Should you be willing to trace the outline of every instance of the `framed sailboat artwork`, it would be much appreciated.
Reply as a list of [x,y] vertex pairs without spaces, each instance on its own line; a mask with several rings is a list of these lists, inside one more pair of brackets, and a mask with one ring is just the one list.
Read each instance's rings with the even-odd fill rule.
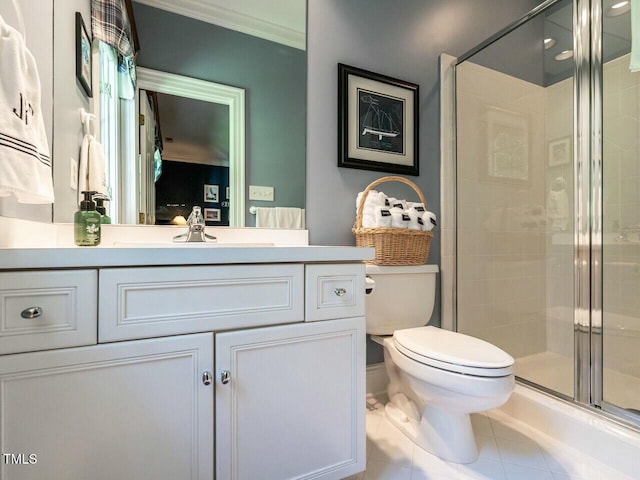
[[418,109],[419,89],[418,85],[343,64],[338,64],[338,166],[418,176],[419,172],[418,151]]

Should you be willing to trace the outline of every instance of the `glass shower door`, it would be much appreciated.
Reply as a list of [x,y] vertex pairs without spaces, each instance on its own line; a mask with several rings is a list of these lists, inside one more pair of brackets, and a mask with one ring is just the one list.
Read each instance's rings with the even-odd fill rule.
[[574,397],[574,117],[573,1],[563,0],[526,20],[517,28],[460,59],[456,65],[457,325],[458,331],[487,340],[511,354],[516,360],[516,375],[521,379],[570,398]]
[[489,341],[511,354],[516,359],[516,375],[520,380],[582,404],[601,409],[640,426],[640,200],[640,72],[631,72],[631,5],[626,0],[548,0],[518,22],[459,58],[455,64],[456,168],[455,176],[456,208],[456,330]]
[[626,416],[627,412],[640,413],[640,307],[640,73],[630,71],[631,43],[631,16],[628,2],[604,0],[603,5],[603,60],[602,75],[603,109],[602,114],[603,136],[602,188],[603,210],[602,261],[602,342],[595,349],[602,348],[602,408]]

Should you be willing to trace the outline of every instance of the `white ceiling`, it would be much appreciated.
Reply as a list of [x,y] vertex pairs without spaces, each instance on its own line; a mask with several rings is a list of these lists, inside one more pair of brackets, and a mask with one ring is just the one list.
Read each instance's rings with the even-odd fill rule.
[[138,0],[134,0],[143,4],[200,20],[300,49],[304,50],[306,43],[306,0]]

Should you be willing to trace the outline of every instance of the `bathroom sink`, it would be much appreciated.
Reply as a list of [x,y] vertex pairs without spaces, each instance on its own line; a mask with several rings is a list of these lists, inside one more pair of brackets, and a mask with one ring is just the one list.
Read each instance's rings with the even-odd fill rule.
[[114,242],[114,247],[127,248],[249,248],[274,247],[274,243],[226,243],[204,242],[123,242]]

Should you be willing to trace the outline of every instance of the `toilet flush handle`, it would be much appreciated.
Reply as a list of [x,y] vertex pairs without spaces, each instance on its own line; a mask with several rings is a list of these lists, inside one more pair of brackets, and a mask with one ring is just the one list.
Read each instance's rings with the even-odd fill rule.
[[366,275],[365,280],[365,294],[371,294],[375,286],[375,281],[368,275]]

